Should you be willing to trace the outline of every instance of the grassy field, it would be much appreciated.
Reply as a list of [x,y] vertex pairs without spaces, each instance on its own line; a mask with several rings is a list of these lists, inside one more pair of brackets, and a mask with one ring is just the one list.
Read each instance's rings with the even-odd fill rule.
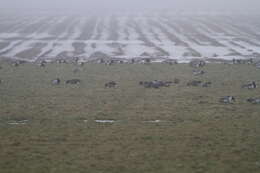
[[[185,64],[173,65],[161,64],[143,65],[139,64],[133,65],[124,64],[111,66],[107,66],[100,64],[87,64],[83,67],[79,67],[72,64],[49,64],[44,68],[31,64],[24,64],[17,67],[13,67],[5,62],[1,62],[0,77],[2,81],[0,85],[0,173],[176,173],[260,173],[260,105],[253,105],[245,101],[250,97],[260,97],[260,88],[253,90],[242,89],[241,85],[253,80],[260,84],[260,71],[249,65],[210,64],[205,67],[206,75],[196,77],[192,75],[192,68]],[[168,80],[180,79],[180,84],[168,88],[152,89],[146,89],[139,85],[139,81]],[[186,86],[187,82],[195,79],[212,82],[212,86],[208,88]],[[222,104],[218,102],[220,98],[227,95],[235,96],[236,100],[235,104]],[[82,83],[78,85],[67,85],[64,81],[74,78],[82,79]],[[117,88],[105,89],[104,84],[112,80],[118,83]],[[61,85],[52,85],[51,81],[58,77],[62,80]],[[95,120],[115,120],[115,123],[96,123]],[[24,124],[12,124],[9,122],[17,122],[27,120]],[[148,123],[154,120],[160,120],[160,123]],[[79,73],[73,73],[74,69],[79,69]]]

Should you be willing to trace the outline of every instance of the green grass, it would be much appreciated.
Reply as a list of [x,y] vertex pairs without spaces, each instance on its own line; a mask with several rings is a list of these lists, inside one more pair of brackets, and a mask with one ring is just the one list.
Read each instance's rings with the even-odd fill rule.
[[[170,66],[165,64],[141,65],[121,65],[107,66],[100,64],[87,64],[83,67],[76,67],[72,64],[48,64],[44,69],[28,63],[15,68],[5,62],[1,62],[0,77],[3,81],[0,85],[0,173],[87,173],[180,173],[260,173],[260,105],[253,105],[246,102],[248,97],[260,97],[260,89],[252,90],[241,89],[241,85],[255,79],[260,85],[260,71],[252,66],[246,65],[209,64],[204,69],[207,73],[200,77],[193,77],[192,68],[184,64]],[[169,88],[153,89],[146,89],[138,85],[139,81],[160,80],[172,80],[176,78],[181,79],[180,84]],[[194,79],[213,82],[212,87],[208,88],[186,86],[187,82]],[[228,95],[235,96],[237,100],[235,104],[226,105],[218,102],[219,98]],[[105,89],[104,84],[112,80],[118,82],[119,86],[114,89]],[[98,124],[93,121],[97,119],[121,120],[112,124]],[[80,85],[66,85],[65,80],[76,78],[83,80]],[[7,121],[29,119],[28,124],[10,125]],[[58,86],[51,85],[51,80],[60,77],[63,83]],[[162,123],[146,123],[142,121],[162,120]],[[80,68],[80,73],[72,73],[75,68]],[[87,124],[82,120],[88,120]]]

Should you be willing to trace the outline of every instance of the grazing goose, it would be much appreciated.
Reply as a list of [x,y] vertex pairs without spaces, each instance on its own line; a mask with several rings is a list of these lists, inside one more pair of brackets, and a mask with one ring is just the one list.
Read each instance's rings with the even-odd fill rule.
[[248,84],[242,85],[242,88],[253,89],[257,88],[257,85],[255,81],[252,81],[252,82]]
[[105,84],[105,88],[115,88],[117,84],[116,82],[112,81],[109,82]]
[[80,84],[81,80],[79,79],[70,79],[72,80],[68,80],[67,79],[66,84]]
[[205,66],[206,64],[206,62],[202,60],[194,60],[190,62],[190,66],[194,68],[200,68]]
[[210,87],[212,84],[212,82],[207,82],[203,84],[202,87]]
[[168,81],[161,81],[156,80],[148,82],[146,81],[140,81],[139,84],[140,85],[144,86],[146,88],[153,88],[157,89],[161,87],[170,87],[170,85],[174,82]]
[[251,98],[247,99],[247,101],[253,104],[260,104],[260,98]]
[[200,86],[202,83],[202,81],[193,80],[193,81],[188,82],[187,85],[188,86]]
[[55,85],[59,85],[61,81],[58,77],[57,79],[52,80],[52,84]]
[[193,75],[197,76],[205,74],[205,71],[197,69],[194,69],[193,71]]
[[230,104],[234,102],[235,102],[235,98],[232,96],[226,96],[224,97],[219,100],[221,103]]

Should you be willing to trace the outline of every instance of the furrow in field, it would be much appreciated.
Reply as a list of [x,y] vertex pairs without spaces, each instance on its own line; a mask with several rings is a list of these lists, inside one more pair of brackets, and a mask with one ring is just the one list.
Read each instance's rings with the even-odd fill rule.
[[209,29],[216,34],[231,36],[235,36],[232,34],[228,32],[230,31],[227,31],[223,28],[221,27],[217,24],[213,22],[210,21],[212,20],[205,20],[205,18],[197,18],[198,23],[199,22]]
[[49,34],[56,38],[60,37],[63,33],[64,35],[64,31],[65,33],[68,26],[68,23],[71,21],[72,17],[63,16],[65,17],[62,17],[56,22],[48,32],[48,34]]
[[[191,58],[200,57],[202,56],[201,53],[194,49],[191,45],[194,45],[194,43],[189,40],[184,34],[183,36],[181,29],[174,23],[167,20],[166,21],[162,19],[158,23],[160,24],[160,28],[164,30],[162,30],[169,38],[169,33],[172,35],[174,32],[174,37],[172,37],[172,42],[174,42],[175,44],[173,49],[172,50],[170,46],[168,49],[171,49],[171,55],[176,58],[189,57]],[[177,43],[179,44],[176,44],[176,37],[177,39]]]
[[121,16],[119,17],[118,18],[118,31],[119,37],[118,39],[122,41],[122,40],[126,41],[124,40],[129,40],[129,32],[127,28],[127,22],[126,24],[127,20],[127,17],[125,16]]
[[[12,41],[7,47],[3,48],[0,52],[0,56],[4,56],[8,53],[13,51],[15,48],[23,43],[23,41]],[[8,57],[12,58],[13,57],[7,56]]]
[[232,26],[230,27],[236,28],[239,32],[240,30],[240,33],[244,35],[244,38],[247,38],[255,42],[259,43],[260,41],[260,35],[258,34],[249,27],[246,25],[242,24],[241,25],[239,21],[235,22],[234,21],[239,19],[232,18],[228,18],[225,22],[226,24]]
[[204,45],[209,45],[219,47],[223,47],[223,45],[221,44],[216,40],[212,38],[207,36],[204,34],[200,32],[196,29],[196,25],[195,27],[192,22],[189,22],[189,20],[176,20],[176,23],[181,29],[184,33],[183,34],[193,42],[201,46]]
[[100,40],[105,26],[104,22],[104,18],[102,17],[101,19],[100,17],[96,27],[95,32],[95,34],[93,34],[92,40]]
[[149,55],[154,56],[169,56],[169,53],[160,47],[155,44],[157,43],[155,43],[151,40],[148,38],[151,36],[151,32],[150,34],[149,31],[145,18],[140,17],[132,21],[132,26],[136,31],[139,35],[139,40],[143,41],[145,46],[148,46],[146,47],[150,48],[149,52],[144,51],[140,56],[145,56]]
[[100,31],[100,25],[102,22],[102,17],[98,16],[97,19],[97,21],[96,21],[92,36],[91,36],[90,40],[95,40],[95,38],[99,35],[97,34],[101,34],[99,33]]
[[19,27],[20,26],[25,23],[28,21],[26,21],[20,17],[15,19],[10,19],[9,21],[2,23],[0,23],[0,33],[14,33]]
[[119,26],[118,25],[118,20],[116,16],[111,16],[110,18],[109,27],[108,25],[109,31],[109,38],[108,36],[107,40],[111,40],[114,41],[118,40],[119,36],[118,31]]
[[10,44],[10,42],[0,42],[0,51],[5,48],[9,46]]
[[76,39],[81,40],[90,40],[92,36],[96,25],[97,19],[98,18],[93,16],[91,17],[87,20],[86,20],[81,32],[80,36]]
[[46,46],[48,44],[44,43],[34,43],[30,45],[29,44],[28,48],[24,48],[26,49],[19,51],[21,52],[17,52],[14,56],[15,57],[30,61],[34,61],[37,56],[39,56],[42,51],[42,48]]
[[64,40],[73,39],[74,35],[75,35],[76,29],[75,27],[79,24],[80,21],[76,18],[72,17],[70,21],[68,21],[67,26],[67,27],[64,33],[67,33],[62,37],[58,39],[60,40]]
[[166,35],[166,36],[170,41],[174,42],[176,46],[181,46],[188,47],[189,45],[185,42],[183,41],[174,34],[174,32],[172,32],[166,29],[161,23],[157,22],[153,21],[155,20],[150,20],[149,22],[152,27],[158,28],[162,33]]

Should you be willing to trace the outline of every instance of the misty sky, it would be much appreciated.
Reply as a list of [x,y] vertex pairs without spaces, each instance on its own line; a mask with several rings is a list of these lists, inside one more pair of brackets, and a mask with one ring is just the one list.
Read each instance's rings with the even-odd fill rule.
[[0,7],[3,8],[23,8],[21,9],[30,8],[53,9],[57,8],[66,9],[89,9],[87,8],[94,9],[92,8],[99,9],[159,9],[166,8],[170,9],[170,8],[178,10],[189,10],[193,9],[198,10],[248,10],[246,11],[253,10],[260,10],[260,0],[0,0]]

